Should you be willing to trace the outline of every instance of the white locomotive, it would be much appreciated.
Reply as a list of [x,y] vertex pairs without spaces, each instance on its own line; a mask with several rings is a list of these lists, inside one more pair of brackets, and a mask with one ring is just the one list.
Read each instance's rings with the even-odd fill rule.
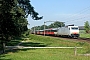
[[77,38],[79,37],[79,27],[77,26],[67,26],[63,27],[60,27],[57,31],[57,35],[64,36],[72,37]]

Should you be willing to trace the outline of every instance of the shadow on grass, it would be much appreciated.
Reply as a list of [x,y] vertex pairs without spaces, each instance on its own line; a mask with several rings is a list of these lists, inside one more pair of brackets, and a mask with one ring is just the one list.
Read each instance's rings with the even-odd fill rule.
[[1,59],[0,57],[0,60],[12,60],[10,59],[3,59],[5,58]]
[[14,46],[18,44],[19,42],[20,44],[20,40],[13,40],[11,41],[6,43],[6,46]]
[[15,37],[14,40],[23,40],[23,37]]
[[0,55],[0,60],[10,60],[12,59],[5,58],[5,55]]
[[[45,47],[49,45],[47,43],[47,45],[43,43],[39,43],[31,42],[25,42],[21,44],[20,45],[20,46],[29,47]],[[20,51],[24,51],[31,50],[37,50],[34,48],[28,48],[30,49],[26,48],[28,49],[14,49],[8,50],[7,49],[6,54],[10,52],[12,53],[16,53]]]
[[18,53],[19,51],[23,51],[32,50],[36,50],[34,49],[15,49],[11,50],[7,50],[5,54],[10,53]]
[[6,46],[15,46],[23,40],[24,40],[24,39],[20,37],[16,37],[18,38],[15,38],[10,41],[6,43]]
[[46,47],[47,45],[43,43],[39,43],[31,42],[25,42],[21,44],[20,45],[20,46],[31,47]]

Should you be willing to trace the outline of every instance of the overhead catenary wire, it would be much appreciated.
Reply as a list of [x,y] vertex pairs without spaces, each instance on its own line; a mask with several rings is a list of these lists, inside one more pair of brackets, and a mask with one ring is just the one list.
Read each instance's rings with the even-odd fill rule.
[[81,21],[85,21],[86,17],[87,18],[89,19],[90,17],[90,13],[89,15],[90,11],[90,6],[86,8],[75,14],[70,16],[68,19],[67,17],[65,22],[67,23],[68,22]]
[[65,20],[67,20],[72,18],[76,16],[79,16],[87,12],[88,11],[90,11],[90,5],[89,7],[85,8],[82,10],[81,10],[78,12],[74,14],[69,15],[69,17],[64,19]]

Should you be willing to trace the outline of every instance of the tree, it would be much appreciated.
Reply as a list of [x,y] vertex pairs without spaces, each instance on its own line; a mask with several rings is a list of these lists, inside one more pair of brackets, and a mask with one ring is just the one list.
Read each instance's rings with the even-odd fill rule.
[[62,22],[57,21],[53,23],[48,26],[50,28],[56,28],[65,26],[66,25]]
[[10,41],[12,37],[21,36],[22,33],[27,30],[27,26],[28,22],[27,19],[26,19],[29,14],[31,14],[29,15],[33,18],[31,19],[38,20],[39,20],[43,18],[44,17],[38,17],[39,14],[36,12],[35,11],[33,6],[31,5],[29,0],[0,0],[0,37],[2,38],[0,38],[3,50],[4,53],[4,47],[6,42]]
[[87,20],[85,23],[84,29],[85,28],[86,33],[89,33],[90,27],[89,22]]

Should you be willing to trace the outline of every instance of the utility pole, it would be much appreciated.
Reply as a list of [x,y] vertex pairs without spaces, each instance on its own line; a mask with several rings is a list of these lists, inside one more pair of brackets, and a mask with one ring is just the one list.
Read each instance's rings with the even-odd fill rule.
[[45,35],[45,23],[47,22],[44,22],[44,37]]
[[35,25],[34,27],[34,35],[35,33]]
[[48,21],[44,22],[44,37],[45,35],[45,23],[50,22],[57,22],[55,21]]

